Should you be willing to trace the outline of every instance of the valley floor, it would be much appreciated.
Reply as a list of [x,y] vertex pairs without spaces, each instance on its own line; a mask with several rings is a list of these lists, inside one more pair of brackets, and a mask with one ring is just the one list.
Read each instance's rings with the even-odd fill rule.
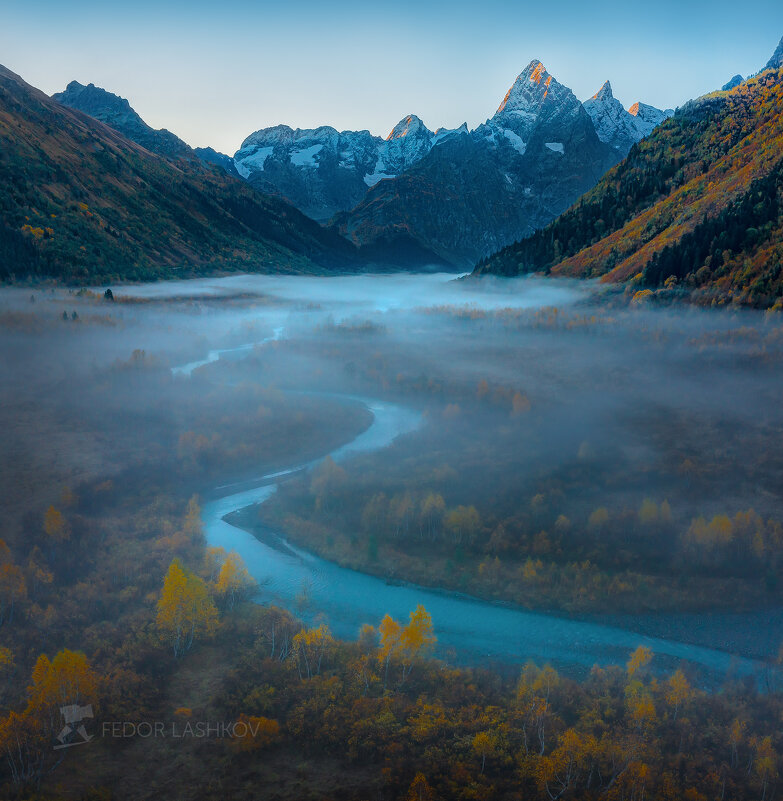
[[[691,665],[628,643],[579,681],[548,667],[472,668],[432,659],[432,649],[448,641],[448,623],[412,607],[370,620],[358,639],[335,638],[326,609],[309,609],[307,587],[290,611],[247,602],[247,587],[226,590],[228,556],[210,549],[200,518],[213,490],[306,462],[367,431],[371,418],[360,405],[327,399],[334,392],[408,406],[423,414],[424,425],[381,450],[325,461],[286,480],[263,514],[326,554],[380,574],[511,599],[516,586],[562,610],[660,608],[672,587],[681,610],[740,589],[735,605],[778,604],[780,557],[780,327],[776,318],[609,309],[567,284],[454,285],[445,277],[385,276],[330,280],[263,277],[220,300],[210,288],[200,297],[105,301],[90,294],[2,294],[0,312],[4,441],[0,562],[0,779],[3,797],[69,799],[227,798],[492,799],[571,797],[584,799],[773,798],[779,770],[781,695],[771,657],[760,685],[735,673],[708,693]],[[252,722],[258,734],[247,738],[174,740],[98,737],[107,723],[215,721]],[[54,753],[63,694],[76,681],[95,711],[92,743]],[[178,574],[194,603],[193,645],[175,658],[168,610]],[[184,376],[170,368],[202,359],[212,349],[222,356]],[[768,658],[775,653],[774,630],[757,628]],[[720,378],[721,393],[701,393]]]

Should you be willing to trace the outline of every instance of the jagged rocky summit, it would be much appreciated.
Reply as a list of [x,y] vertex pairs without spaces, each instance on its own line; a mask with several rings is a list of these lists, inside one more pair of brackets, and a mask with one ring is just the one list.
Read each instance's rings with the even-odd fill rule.
[[627,112],[613,97],[608,83],[589,103],[582,105],[570,89],[557,81],[537,59],[521,72],[491,118],[471,132],[466,126],[435,139],[430,150],[403,174],[370,187],[359,204],[334,220],[340,232],[378,258],[391,259],[394,253],[464,267],[547,224],[595,184],[606,171],[624,157],[630,148],[670,114],[640,103]]

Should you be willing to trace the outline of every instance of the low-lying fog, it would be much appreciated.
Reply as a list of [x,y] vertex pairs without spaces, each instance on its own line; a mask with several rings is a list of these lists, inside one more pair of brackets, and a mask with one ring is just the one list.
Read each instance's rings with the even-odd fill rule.
[[[540,608],[589,613],[780,607],[779,574],[783,541],[775,521],[783,519],[783,406],[780,402],[783,331],[780,315],[687,307],[636,307],[592,284],[532,279],[478,280],[428,274],[332,278],[245,276],[113,288],[115,302],[104,300],[102,288],[80,293],[59,289],[5,289],[0,292],[4,467],[0,482],[0,509],[15,526],[54,486],[119,474],[127,465],[160,459],[191,429],[210,436],[229,424],[238,440],[250,439],[257,423],[242,392],[274,392],[294,406],[303,391],[389,400],[423,413],[423,425],[385,450],[343,463],[339,487],[319,499],[307,480],[293,481],[276,501],[275,514],[329,534],[305,545],[356,567],[398,579],[448,581],[450,588]],[[194,492],[206,493],[226,480],[258,475],[245,448],[243,459],[194,475]],[[779,647],[772,633],[754,632],[753,642],[727,645],[767,656]],[[436,523],[422,524],[426,494],[441,496],[444,510]],[[449,520],[459,507],[478,511],[466,529]],[[398,497],[415,510],[399,519]],[[376,504],[389,503],[374,525]]]

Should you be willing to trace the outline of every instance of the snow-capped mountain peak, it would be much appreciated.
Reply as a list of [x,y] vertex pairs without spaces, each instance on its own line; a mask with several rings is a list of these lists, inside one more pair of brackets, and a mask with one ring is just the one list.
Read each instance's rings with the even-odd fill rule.
[[[512,146],[521,156],[525,154],[534,130],[546,128],[553,130],[560,130],[573,124],[584,114],[580,103],[570,89],[560,83],[548,73],[542,61],[533,60],[517,77],[492,118],[476,131],[481,135]],[[560,141],[549,133],[549,140]]]
[[536,111],[547,97],[554,81],[555,87],[561,87],[547,71],[543,63],[538,60],[533,60],[519,75],[510,88],[498,108],[496,115],[512,113],[531,113]]
[[598,92],[582,104],[592,121],[599,139],[603,142],[608,144],[622,155],[628,152],[631,146],[641,138],[634,118],[613,95],[610,82],[606,81]]
[[418,161],[429,152],[435,142],[435,134],[426,127],[419,117],[415,115],[408,115],[395,126],[383,144],[378,147],[378,159],[372,176],[365,177],[365,183],[372,186],[376,181],[370,182],[374,176],[389,177],[395,176],[407,169]]
[[408,136],[416,136],[424,133],[430,137],[433,135],[418,116],[411,114],[401,120],[392,130],[386,138],[387,141]]
[[433,139],[433,144],[437,144],[448,138],[461,135],[468,135],[470,132],[466,122],[464,122],[459,127],[452,129],[441,127],[436,130]]
[[636,120],[636,124],[643,138],[647,136],[659,125],[674,114],[674,109],[662,110],[647,104],[638,101],[630,107],[628,111]]
[[599,90],[590,100],[605,101],[610,100],[614,98],[610,81],[608,79],[602,86]]
[[550,197],[561,196],[563,209],[578,196],[565,189],[551,190],[552,180],[563,181],[569,186],[587,188],[608,168],[625,156],[632,145],[654,128],[654,111],[661,120],[666,114],[643,104],[636,107],[636,115],[630,114],[614,96],[608,80],[584,106],[568,87],[558,82],[539,59],[533,59],[516,78],[492,117],[472,131],[463,123],[460,127],[430,130],[416,114],[406,114],[383,139],[366,131],[340,131],[328,126],[310,129],[295,129],[282,125],[261,129],[247,137],[233,159],[238,174],[260,190],[281,195],[315,219],[325,221],[344,211],[352,213],[367,196],[369,205],[388,192],[391,199],[399,184],[390,182],[415,167],[418,176],[448,174],[464,159],[479,159],[483,169],[498,177],[497,198],[515,197],[526,208],[534,208],[538,191],[547,197],[545,209],[554,208]]
[[326,220],[337,212],[350,209],[361,200],[368,188],[385,179],[395,177],[425,156],[435,143],[435,136],[415,114],[402,118],[385,140],[366,131],[339,131],[329,126],[323,126],[313,129],[293,129],[283,124],[259,130],[247,137],[234,157],[234,163],[241,176],[262,190],[281,194],[315,219]]
[[628,112],[613,95],[610,82],[606,81],[597,93],[582,104],[592,120],[598,137],[622,155],[626,154],[634,144],[649,134],[658,124],[671,115],[671,111],[665,112],[651,106],[636,102]]

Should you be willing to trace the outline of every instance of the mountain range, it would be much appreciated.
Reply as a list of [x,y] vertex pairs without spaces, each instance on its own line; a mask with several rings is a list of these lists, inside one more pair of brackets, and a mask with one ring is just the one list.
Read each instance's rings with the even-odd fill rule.
[[640,296],[667,295],[682,288],[712,301],[774,305],[783,293],[783,40],[763,71],[746,80],[736,75],[722,89],[690,102],[673,113],[636,102],[628,111],[615,99],[609,82],[583,104],[536,60],[518,76],[493,116],[479,127],[429,130],[416,115],[407,115],[384,140],[365,131],[341,133],[330,127],[302,130],[279,126],[251,134],[234,157],[207,148],[193,149],[169,131],[150,128],[125,100],[95,86],[73,82],[51,99],[0,66],[0,279],[42,274],[75,282],[184,276],[226,270],[330,272],[440,264],[464,267],[479,261],[475,272],[514,275],[536,271],[628,283]]
[[[517,78],[493,116],[471,132],[464,126],[443,136],[431,150],[411,168],[394,179],[377,182],[355,209],[334,218],[339,231],[375,258],[391,258],[394,253],[419,254],[422,261],[434,259],[460,267],[469,267],[482,257],[547,224],[597,182],[645,133],[648,123],[628,111],[619,116],[609,85],[593,99],[591,113],[570,90],[551,76],[540,61],[533,61]],[[642,115],[653,108],[639,104]],[[668,113],[656,111],[661,120]]]
[[328,126],[294,130],[284,124],[259,130],[247,137],[233,158],[209,149],[193,150],[168,131],[149,128],[124,99],[102,89],[73,82],[54,99],[97,118],[149,150],[170,159],[199,159],[242,177],[257,191],[284,199],[315,220],[331,227],[356,245],[364,261],[387,266],[412,267],[435,263],[464,267],[550,222],[628,153],[629,149],[671,113],[637,102],[627,112],[614,97],[608,81],[595,96],[582,105],[570,90],[552,78],[539,61],[533,61],[518,77],[492,118],[472,131],[467,128],[429,130],[417,115],[406,115],[384,139],[364,131],[339,131]]
[[362,200],[369,188],[383,179],[398,176],[426,155],[445,132],[433,133],[413,114],[400,121],[385,140],[366,131],[339,131],[328,126],[303,130],[281,125],[257,131],[248,137],[233,158],[237,170],[252,185],[264,191],[285,197],[314,219],[326,221],[338,212],[351,209]]
[[[71,282],[126,279],[142,280],[228,270],[324,272],[354,270],[359,264],[355,249],[336,233],[327,230],[282,200],[260,194],[238,178],[202,161],[189,147],[168,132],[151,131],[125,103],[114,103],[111,123],[129,129],[139,144],[105,123],[53,100],[4,67],[0,67],[0,278],[49,275]],[[88,88],[84,101],[103,105],[106,97]]]
[[783,40],[765,70],[741,83],[690,102],[642,141],[588,193],[551,224],[479,263],[476,274],[518,275],[533,272],[579,277],[599,277],[608,283],[626,283],[642,299],[653,296],[673,297],[687,289],[688,295],[712,303],[735,302],[765,307],[780,303],[783,290],[783,49]]
[[384,140],[365,131],[337,131],[330,127],[302,130],[280,125],[251,133],[234,157],[236,168],[250,184],[266,192],[280,194],[310,216],[334,226],[371,260],[409,264],[438,262],[463,267],[553,220],[670,113],[637,102],[628,112],[613,96],[609,82],[583,106],[568,88],[556,81],[539,61],[532,61],[515,81],[494,116],[471,132],[465,124],[456,129],[429,130],[417,115],[407,115]]

